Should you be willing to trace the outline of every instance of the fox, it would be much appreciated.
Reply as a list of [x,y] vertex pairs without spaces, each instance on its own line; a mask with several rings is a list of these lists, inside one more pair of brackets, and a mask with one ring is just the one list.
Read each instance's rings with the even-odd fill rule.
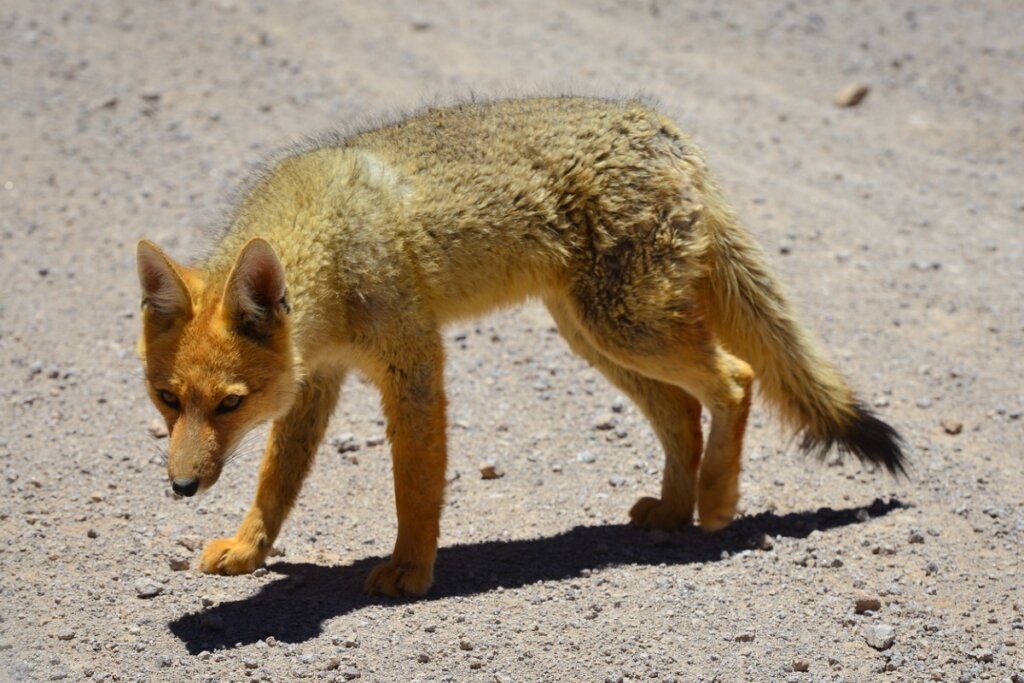
[[[799,437],[802,449],[820,456],[834,448],[897,474],[906,473],[902,437],[864,405],[801,323],[755,239],[739,223],[696,144],[668,117],[644,101],[567,96],[509,99],[434,107],[384,126],[319,138],[272,161],[247,185],[209,255],[188,266],[174,261],[150,240],[137,243],[137,264],[142,296],[142,329],[138,346],[149,396],[168,424],[167,475],[174,493],[189,497],[214,485],[243,436],[259,424],[272,423],[259,473],[255,500],[234,536],[211,541],[200,554],[202,572],[232,575],[251,572],[265,561],[310,469],[348,372],[360,372],[379,390],[392,461],[397,533],[392,555],[369,573],[365,587],[370,594],[422,597],[433,583],[444,495],[447,454],[444,325],[533,298],[544,302],[567,345],[632,400],[654,429],[665,456],[660,495],[640,497],[627,513],[633,526],[668,531],[693,525],[712,532],[728,526],[737,513],[742,444],[756,377],[764,398]],[[702,408],[711,415],[706,441],[702,432]]]

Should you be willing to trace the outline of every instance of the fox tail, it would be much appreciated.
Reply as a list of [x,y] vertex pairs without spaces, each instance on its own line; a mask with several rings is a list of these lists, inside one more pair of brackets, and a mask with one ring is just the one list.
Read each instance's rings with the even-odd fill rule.
[[852,454],[861,460],[885,467],[891,474],[906,473],[901,436],[860,402],[842,376],[826,359],[816,343],[800,324],[780,284],[765,262],[761,249],[747,232],[737,225],[730,211],[721,203],[706,208],[710,258],[707,288],[713,329],[725,346],[752,365],[765,397],[802,436],[801,448],[822,457],[833,447]]

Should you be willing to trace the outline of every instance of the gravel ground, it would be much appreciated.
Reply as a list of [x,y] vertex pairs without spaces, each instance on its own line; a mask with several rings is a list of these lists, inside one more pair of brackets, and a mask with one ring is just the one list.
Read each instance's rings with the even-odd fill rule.
[[[1024,681],[1024,437],[1024,239],[1024,5],[1014,0],[950,3],[741,2],[726,10],[713,1],[432,2],[34,2],[6,0],[0,8],[0,467],[0,678],[5,680],[734,681]],[[381,416],[372,387],[353,377],[302,498],[266,568],[248,577],[210,577],[194,570],[203,541],[233,532],[251,500],[259,452],[237,460],[213,490],[198,499],[174,499],[160,463],[161,439],[132,348],[139,323],[133,243],[145,235],[181,258],[200,253],[230,191],[261,156],[310,133],[453,97],[567,91],[598,94],[649,93],[702,143],[739,213],[761,240],[804,314],[856,387],[907,439],[913,463],[910,479],[897,481],[850,462],[807,460],[763,410],[755,409],[747,439],[742,518],[724,532],[642,533],[623,525],[634,498],[658,491],[661,453],[639,413],[567,350],[540,306],[530,305],[450,329],[451,480],[435,587],[426,600],[396,601],[363,597],[360,582],[393,542],[395,523]],[[841,109],[832,96],[857,81],[871,88],[859,105]],[[480,464],[496,465],[505,476],[484,480]]]

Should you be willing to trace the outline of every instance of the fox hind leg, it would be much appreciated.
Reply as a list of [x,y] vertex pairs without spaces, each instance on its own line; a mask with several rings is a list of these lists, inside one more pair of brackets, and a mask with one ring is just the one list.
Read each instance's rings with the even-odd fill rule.
[[651,355],[607,347],[602,350],[619,364],[644,376],[677,386],[696,397],[711,412],[711,424],[700,468],[697,489],[697,504],[701,527],[707,530],[718,530],[728,525],[734,517],[739,499],[739,480],[742,445],[752,394],[753,371],[747,363],[727,352],[708,337],[700,344],[687,343],[677,338],[671,340],[662,353]]
[[[711,424],[700,467],[697,486],[697,505],[703,529],[718,530],[732,521],[738,502],[742,442],[751,401],[752,367],[726,351],[716,340],[708,323],[703,290],[707,287],[697,267],[687,268],[684,253],[668,252],[646,254],[642,244],[627,256],[606,257],[574,283],[569,311],[578,323],[581,337],[611,363],[644,378],[675,387],[696,399],[711,413]],[[641,501],[633,519],[644,514],[644,507],[655,503]],[[666,467],[666,488],[677,472]],[[687,412],[695,422],[699,413],[692,405]],[[616,273],[615,278],[600,276],[601,271]]]
[[715,346],[711,356],[713,370],[701,386],[701,390],[706,396],[712,416],[712,423],[705,456],[701,467],[698,488],[698,504],[701,526],[707,530],[721,529],[730,523],[734,517],[739,499],[739,478],[741,467],[743,437],[750,408],[752,393],[753,371],[747,363]]
[[697,478],[702,448],[701,419],[701,405],[695,398],[679,387],[647,377],[618,364],[602,353],[587,338],[566,301],[550,297],[546,304],[562,335],[573,350],[596,368],[613,384],[629,396],[649,420],[665,452],[665,464],[660,497],[642,497],[630,509],[630,519],[636,527],[670,530],[689,525],[692,521],[697,498]]

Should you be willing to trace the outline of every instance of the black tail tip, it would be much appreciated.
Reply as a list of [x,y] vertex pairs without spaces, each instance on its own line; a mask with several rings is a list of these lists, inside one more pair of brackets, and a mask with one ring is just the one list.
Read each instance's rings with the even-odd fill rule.
[[854,405],[854,415],[838,432],[823,438],[806,433],[802,445],[805,450],[816,451],[823,456],[833,445],[841,452],[853,453],[861,462],[869,462],[883,467],[894,475],[906,475],[907,459],[902,450],[903,440],[893,427],[879,418],[868,408],[859,403]]

